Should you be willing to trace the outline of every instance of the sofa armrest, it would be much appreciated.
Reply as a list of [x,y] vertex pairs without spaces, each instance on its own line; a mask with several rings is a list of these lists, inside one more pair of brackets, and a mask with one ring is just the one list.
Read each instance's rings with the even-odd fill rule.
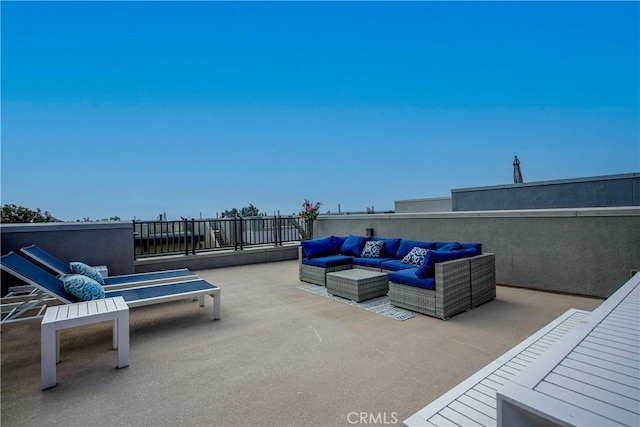
[[485,254],[470,258],[471,288],[471,299],[472,309],[495,298],[496,296],[496,283],[495,260],[495,254],[491,253]]
[[445,319],[464,311],[471,309],[471,287],[470,258],[462,258],[456,260],[448,261],[435,264],[435,290],[437,294],[436,301],[436,316]]

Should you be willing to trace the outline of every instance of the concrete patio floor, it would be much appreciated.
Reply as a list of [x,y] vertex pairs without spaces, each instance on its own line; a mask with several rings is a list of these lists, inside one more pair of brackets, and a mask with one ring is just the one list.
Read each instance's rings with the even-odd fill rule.
[[44,392],[40,390],[40,330],[38,324],[16,326],[1,331],[1,425],[121,426],[349,426],[377,420],[379,424],[402,425],[402,421],[570,308],[592,310],[601,303],[600,299],[555,294],[498,286],[497,299],[445,322],[422,315],[402,322],[299,290],[297,261],[282,262],[196,271],[200,276],[222,288],[222,320],[211,321],[212,300],[207,297],[205,310],[194,301],[182,301],[130,310],[131,366],[116,370],[116,352],[111,349],[111,326],[105,323],[61,332],[61,360],[57,372],[58,386]]

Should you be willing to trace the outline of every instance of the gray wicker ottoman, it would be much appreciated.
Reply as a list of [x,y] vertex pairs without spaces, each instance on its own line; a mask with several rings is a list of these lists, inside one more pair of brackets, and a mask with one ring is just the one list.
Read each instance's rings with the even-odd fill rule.
[[389,285],[387,273],[377,272],[360,269],[351,269],[326,274],[326,282],[327,292],[333,295],[357,301],[358,302],[386,295],[388,293]]

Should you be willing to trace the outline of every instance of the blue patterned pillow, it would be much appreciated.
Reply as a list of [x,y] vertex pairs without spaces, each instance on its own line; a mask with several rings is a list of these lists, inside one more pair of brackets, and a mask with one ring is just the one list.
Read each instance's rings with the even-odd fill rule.
[[83,275],[92,279],[99,283],[99,284],[103,285],[105,284],[104,280],[102,276],[98,271],[98,270],[92,267],[81,262],[70,262],[70,268],[73,274],[78,274]]
[[380,256],[384,241],[380,240],[375,241],[367,241],[359,257],[379,258]]
[[414,265],[420,267],[424,262],[428,249],[418,247],[414,247],[402,260],[402,263]]
[[83,301],[86,301],[99,299],[103,299],[105,296],[104,288],[96,281],[86,276],[79,274],[71,274],[63,277],[64,288],[66,292]]

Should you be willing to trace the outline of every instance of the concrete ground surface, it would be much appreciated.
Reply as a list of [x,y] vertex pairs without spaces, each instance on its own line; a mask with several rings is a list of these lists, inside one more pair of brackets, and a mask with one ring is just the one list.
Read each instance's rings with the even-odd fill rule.
[[402,425],[402,421],[572,307],[592,311],[603,300],[498,286],[497,299],[446,321],[421,315],[403,322],[301,291],[296,260],[273,263],[196,271],[201,277],[221,287],[222,320],[212,321],[212,299],[207,297],[204,310],[195,301],[181,301],[130,310],[130,367],[116,369],[116,351],[111,350],[111,324],[105,323],[61,331],[61,362],[57,368],[58,387],[40,391],[40,324],[24,325],[3,329],[1,336],[1,426],[307,426]]

